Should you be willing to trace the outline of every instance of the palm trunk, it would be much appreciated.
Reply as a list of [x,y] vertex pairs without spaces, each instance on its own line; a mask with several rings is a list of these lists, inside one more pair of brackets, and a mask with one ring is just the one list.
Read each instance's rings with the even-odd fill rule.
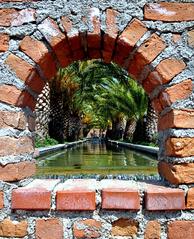
[[157,139],[157,130],[158,116],[156,112],[153,108],[151,104],[151,102],[149,99],[148,103],[148,107],[146,119],[145,126],[145,133],[146,141],[150,142],[154,142],[155,143]]
[[124,141],[125,140],[132,142],[134,133],[136,128],[137,123],[135,119],[128,119],[126,123],[124,135],[123,139],[124,137]]

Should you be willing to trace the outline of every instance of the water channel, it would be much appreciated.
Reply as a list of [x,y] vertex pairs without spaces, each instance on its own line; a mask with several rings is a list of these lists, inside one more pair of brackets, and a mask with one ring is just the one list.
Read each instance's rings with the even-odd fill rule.
[[157,162],[153,156],[148,155],[138,152],[130,150],[129,149],[108,144],[87,142],[65,150],[57,152],[44,156],[38,158],[38,163],[37,176],[56,175],[75,175],[79,174],[83,175],[94,174],[104,175],[111,174],[137,174],[152,175],[157,173]]

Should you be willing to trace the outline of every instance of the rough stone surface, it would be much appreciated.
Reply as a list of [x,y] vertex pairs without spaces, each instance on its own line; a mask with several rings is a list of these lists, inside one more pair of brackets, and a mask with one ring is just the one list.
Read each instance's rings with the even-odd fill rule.
[[124,218],[120,218],[112,223],[112,230],[111,232],[112,236],[130,236],[135,237],[138,231],[139,226],[137,221],[136,221],[132,219]]
[[173,2],[175,3],[165,2],[161,2],[159,3],[155,3],[147,4],[145,7],[144,12],[145,10],[144,15],[145,19],[153,20],[157,20],[170,22],[183,21],[189,21],[194,20],[193,11],[194,13],[194,4],[190,3],[179,3]]
[[101,234],[101,232],[100,230],[102,226],[102,223],[93,219],[88,219],[84,220],[81,220],[74,223],[73,228],[73,233],[75,238],[79,239],[83,239],[83,238],[87,239],[92,238],[100,238]]
[[194,49],[194,30],[192,30],[187,33],[188,35],[188,42],[189,46],[193,47]]
[[190,109],[184,109],[182,110],[172,110],[163,116],[162,115],[159,119],[158,128],[159,130],[163,130],[169,128],[181,128],[185,129],[190,128],[194,128],[194,110]]
[[9,151],[9,155],[18,155],[28,153],[33,153],[34,149],[33,142],[31,138],[27,137],[22,137],[17,139],[11,138],[13,137],[9,137],[5,136],[7,137],[0,137],[0,142],[1,146],[0,151],[0,157],[8,155],[7,151],[8,153]]
[[25,115],[21,112],[13,112],[5,111],[1,111],[0,114],[0,128],[14,128],[24,130],[26,127],[26,120]]
[[11,221],[10,219],[6,219],[0,222],[0,236],[3,237],[17,237],[21,238],[27,235],[27,225],[28,227],[27,221],[19,221],[21,222],[15,221]]
[[193,238],[194,228],[194,221],[175,221],[168,224],[168,239],[174,239],[178,236],[179,239],[183,239],[188,238],[186,239],[191,239]]
[[145,232],[144,239],[160,239],[161,237],[161,226],[159,222],[157,221],[149,221],[146,226]]
[[190,187],[187,193],[186,204],[186,208],[189,209],[194,209],[194,188],[192,187],[191,189]]
[[0,208],[1,210],[4,206],[4,195],[3,191],[0,191]]
[[11,182],[14,181],[18,181],[28,177],[30,177],[35,174],[36,168],[35,163],[33,162],[19,162],[21,163],[8,164],[4,166],[0,166],[0,180]]
[[2,34],[1,32],[0,37],[0,52],[6,52],[9,48],[9,40],[10,38],[8,34]]
[[63,227],[62,223],[59,219],[55,218],[50,218],[48,219],[37,219],[36,222],[36,233],[35,231],[36,237],[38,239],[53,239],[53,236],[56,239],[63,239]]
[[174,164],[175,165],[168,163],[164,162],[160,162],[158,167],[159,173],[171,183],[174,184],[187,184],[194,183],[194,163],[190,163]]
[[194,138],[169,138],[166,142],[166,154],[169,156],[176,156],[183,157],[194,156]]

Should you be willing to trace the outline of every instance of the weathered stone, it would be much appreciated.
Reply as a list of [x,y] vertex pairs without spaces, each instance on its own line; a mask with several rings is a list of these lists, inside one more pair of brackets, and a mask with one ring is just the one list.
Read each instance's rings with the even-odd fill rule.
[[162,176],[170,182],[170,183],[175,184],[187,184],[194,183],[194,163],[189,163],[173,164],[164,162],[160,162],[158,166],[158,170],[161,176]]
[[5,34],[2,34],[1,32],[0,37],[0,52],[4,52],[8,50],[9,46],[9,39],[10,39],[9,35]]
[[190,187],[187,193],[186,202],[186,208],[189,209],[194,209],[194,188],[192,187],[191,189]]
[[102,224],[100,221],[97,221],[93,219],[88,219],[84,220],[81,220],[74,223],[73,228],[73,233],[75,238],[79,239],[83,239],[98,238],[101,236],[101,231],[100,231]]
[[185,157],[194,156],[194,138],[168,138],[165,145],[166,147],[166,155],[168,156]]
[[188,42],[189,46],[194,47],[194,30],[190,30],[192,31],[188,31],[187,35],[188,33]]
[[144,239],[160,239],[161,237],[161,226],[159,222],[157,221],[149,221],[146,226],[145,232]]
[[0,180],[11,182],[12,181],[18,181],[25,178],[33,176],[35,174],[36,168],[35,162],[29,162],[25,161],[27,162],[13,163],[15,164],[8,164],[5,166],[0,166]]
[[8,128],[25,129],[26,127],[26,119],[24,113],[20,112],[14,112],[4,111],[0,111],[0,128]]
[[167,235],[168,233],[168,239],[173,239],[177,238],[177,234],[178,235],[178,239],[193,239],[194,231],[194,221],[186,221],[182,220],[184,221],[174,221],[169,223],[168,226]]
[[56,239],[63,239],[63,226],[61,221],[59,220],[61,219],[54,218],[51,218],[47,219],[37,219],[36,222],[36,233],[35,231],[36,237],[38,239],[53,239],[53,236]]
[[19,238],[23,237],[27,235],[27,225],[28,227],[27,221],[23,221],[19,222],[15,221],[11,221],[10,219],[6,219],[0,222],[0,236],[5,237],[19,237]]
[[112,236],[128,236],[135,237],[138,231],[139,226],[137,221],[133,220],[134,219],[120,218],[112,223],[112,230],[111,232]]

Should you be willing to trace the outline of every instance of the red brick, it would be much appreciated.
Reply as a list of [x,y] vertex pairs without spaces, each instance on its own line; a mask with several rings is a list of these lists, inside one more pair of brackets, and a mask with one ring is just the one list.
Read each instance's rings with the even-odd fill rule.
[[16,74],[21,80],[25,81],[26,85],[27,85],[33,90],[38,93],[40,93],[42,90],[45,84],[38,74],[35,68],[30,64],[24,60],[19,57],[12,54],[10,54],[7,59],[6,62],[6,63]]
[[127,237],[125,236],[132,238],[130,237],[135,238],[137,234],[139,226],[139,223],[133,219],[124,218],[120,218],[112,223],[112,228],[111,235],[114,236],[122,236]]
[[190,187],[187,193],[186,202],[186,208],[189,209],[194,209],[194,188],[192,187],[191,189]]
[[45,37],[50,44],[58,59],[60,63],[61,67],[65,67],[69,65],[72,61],[71,50],[70,50],[68,42],[65,35],[60,31],[58,26],[56,22],[50,18],[46,18],[39,26],[39,29]]
[[190,21],[194,20],[194,13],[193,15],[194,9],[194,4],[192,3],[178,3],[164,2],[160,2],[158,3],[154,3],[146,4],[144,10],[144,18],[150,20],[164,21],[169,22],[186,21]]
[[149,221],[146,226],[145,232],[144,239],[161,239],[161,226],[159,222],[157,221]]
[[168,226],[167,235],[168,233],[168,239],[176,239],[174,238],[181,239],[193,239],[194,231],[194,221],[186,221],[182,220],[184,221],[174,221],[169,223]]
[[35,162],[29,162],[25,161],[27,162],[22,162],[18,163],[8,164],[5,166],[0,166],[0,180],[5,181],[11,182],[13,181],[17,181],[30,177],[35,174],[36,168]]
[[161,61],[156,68],[155,71],[151,72],[148,76],[146,80],[143,82],[143,86],[147,93],[151,93],[157,86],[165,84],[172,80],[173,78],[184,70],[186,66],[184,62],[180,60],[174,59],[166,59],[162,61]]
[[175,184],[187,184],[194,183],[194,163],[190,163],[172,164],[164,162],[160,162],[158,166],[158,170],[161,176],[162,176],[170,182],[170,183]]
[[106,12],[106,28],[105,33],[103,37],[103,57],[104,61],[108,63],[111,61],[112,57],[112,52],[114,51],[116,38],[117,38],[118,30],[118,28],[116,22],[116,18],[118,14],[118,12],[112,9],[107,9]]
[[26,120],[25,115],[21,112],[14,112],[4,111],[0,111],[0,128],[10,128],[23,129],[23,131],[26,127]]
[[68,180],[63,184],[61,184],[57,190],[56,197],[57,210],[71,210],[73,211],[78,210],[76,211],[83,210],[95,210],[96,206],[96,202],[95,199],[96,195],[95,190],[92,186],[95,184],[95,180]]
[[75,238],[80,239],[86,239],[95,238],[99,238],[102,234],[100,230],[102,226],[102,223],[93,219],[87,219],[85,220],[81,220],[74,223],[73,228],[73,233]]
[[149,186],[147,190],[145,192],[145,208],[150,211],[163,210],[181,210],[185,208],[185,200],[184,191],[180,189],[175,189],[159,186],[155,186],[151,185],[153,186]]
[[144,35],[147,30],[147,29],[143,23],[137,19],[133,19],[122,33],[119,37],[117,41],[117,45],[116,49],[115,56],[120,55],[124,58],[128,57],[129,55],[129,54],[134,47],[138,40]]
[[27,236],[27,228],[28,226],[27,221],[19,221],[21,222],[15,221],[11,221],[11,220],[7,218],[0,222],[0,236],[3,237],[15,237],[19,238]]
[[191,96],[192,90],[192,82],[189,78],[188,80],[184,80],[184,81],[178,84],[177,84],[165,89],[165,90],[160,93],[159,99],[162,106],[164,108],[170,105],[178,100],[186,99],[190,94]]
[[99,9],[98,9],[94,7],[89,10],[89,16],[88,16],[91,22],[93,29],[93,30],[88,32],[87,37],[88,48],[100,49],[101,45],[101,34],[100,17],[100,13]]
[[109,209],[113,210],[117,209],[122,210],[139,210],[140,208],[140,198],[138,190],[134,189],[133,186],[131,186],[130,182],[129,184],[125,181],[119,180],[103,180],[101,181],[102,189],[102,208],[105,209]]
[[38,64],[43,71],[46,78],[50,80],[53,76],[55,76],[57,70],[56,67],[55,62],[51,54],[46,47],[43,42],[39,41],[34,39],[29,36],[27,36],[21,41],[20,45],[20,49],[33,60]]
[[56,239],[63,239],[63,226],[61,221],[59,220],[61,219],[54,218],[51,218],[47,219],[37,219],[36,222],[36,232],[35,230],[36,238],[39,239],[53,239],[53,236]]
[[6,137],[0,137],[0,146],[1,144],[0,153],[0,157],[8,155],[16,155],[28,153],[32,153],[34,150],[33,141],[32,139],[28,137],[12,138],[8,136],[4,136]]
[[20,96],[22,92],[14,86],[6,85],[0,85],[0,101],[6,103],[13,105],[16,105],[19,97]]
[[22,91],[22,92],[19,97],[17,101],[16,106],[23,107],[21,108],[28,107],[33,111],[34,111],[36,103],[36,101],[34,97],[26,91]]
[[194,138],[168,138],[165,144],[166,148],[166,155],[168,156],[185,157],[194,156]]
[[49,210],[51,206],[51,192],[57,183],[59,183],[59,180],[52,180],[48,179],[42,180],[37,179],[35,180],[29,184],[27,186],[16,189],[13,190],[12,195],[12,209],[33,210]]
[[151,102],[152,106],[156,112],[156,113],[160,114],[158,113],[162,113],[160,112],[164,109],[163,108],[159,99],[158,98],[154,98],[154,100],[153,98]]
[[151,63],[161,52],[165,49],[166,45],[162,39],[156,34],[152,34],[150,38],[143,43],[138,49],[131,64],[130,65],[128,71],[130,75],[136,79],[138,79],[138,77],[143,69],[146,65]]
[[4,195],[3,191],[0,191],[0,208],[1,210],[4,206]]
[[18,11],[14,9],[0,9],[0,26],[19,26],[25,23],[32,22],[36,20],[35,17],[35,10],[33,9],[25,9]]
[[1,33],[0,34],[0,52],[4,52],[8,50],[9,46],[9,42],[10,38],[9,35]]
[[61,19],[61,23],[64,29],[67,36],[68,42],[69,43],[72,54],[73,60],[78,60],[78,56],[76,54],[77,51],[82,51],[82,55],[84,55],[84,52],[82,47],[81,38],[78,30],[74,28],[71,21],[68,17],[64,16]]
[[163,116],[160,117],[159,120],[158,126],[159,130],[163,130],[169,128],[183,128],[185,129],[190,128],[194,128],[194,110],[190,109],[174,110],[174,109],[172,110]]

